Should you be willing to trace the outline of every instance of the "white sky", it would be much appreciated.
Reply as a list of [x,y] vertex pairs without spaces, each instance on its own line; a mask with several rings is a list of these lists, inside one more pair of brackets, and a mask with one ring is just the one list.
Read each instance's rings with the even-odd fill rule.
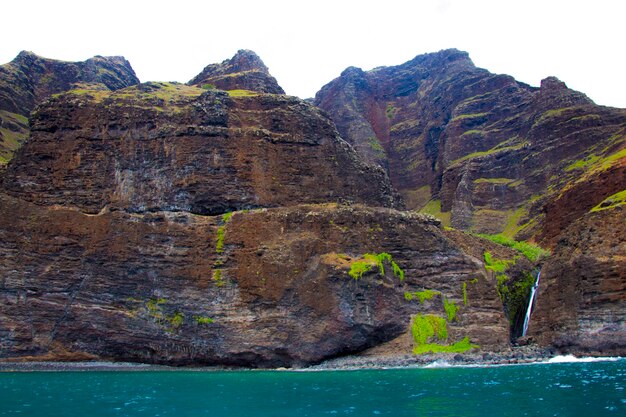
[[129,60],[141,81],[188,81],[207,65],[232,57],[238,49],[252,49],[259,55],[288,94],[309,97],[351,65],[366,69],[400,64],[419,54],[452,47],[467,51],[476,65],[496,73],[505,73],[534,86],[549,75],[555,75],[572,88],[583,92],[599,104],[626,108],[626,89],[624,81],[626,62],[626,0],[531,0],[519,1],[495,0],[362,0],[358,1],[326,0],[301,1],[293,0],[178,0],[174,1],[104,0],[20,0],[1,3],[0,63],[10,62],[21,50],[29,50],[45,57],[66,60],[84,60],[95,55],[122,55]]

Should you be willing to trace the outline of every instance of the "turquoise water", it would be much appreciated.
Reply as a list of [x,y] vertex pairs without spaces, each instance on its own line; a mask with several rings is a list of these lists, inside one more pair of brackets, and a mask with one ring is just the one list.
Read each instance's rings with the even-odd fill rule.
[[474,368],[443,368],[384,370],[297,372],[244,371],[240,372],[201,372],[185,371],[163,372],[46,372],[0,373],[0,416],[178,416],[244,417],[249,416],[293,417],[308,416],[481,416],[626,416],[626,360],[610,362],[541,364]]

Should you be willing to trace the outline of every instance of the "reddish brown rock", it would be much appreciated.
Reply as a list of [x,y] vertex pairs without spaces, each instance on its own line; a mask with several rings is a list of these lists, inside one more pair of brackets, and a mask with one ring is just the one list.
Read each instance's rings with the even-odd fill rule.
[[[626,147],[626,110],[597,106],[583,94],[569,89],[564,83],[553,77],[545,78],[540,88],[533,88],[505,75],[497,75],[475,67],[465,51],[445,50],[437,53],[421,55],[403,65],[378,68],[367,72],[351,67],[317,93],[315,103],[331,115],[341,135],[365,158],[386,168],[393,184],[403,196],[408,208],[424,209],[432,213],[435,202],[454,227],[479,232],[517,234],[521,239],[536,236],[547,226],[542,215],[546,203],[556,198],[567,185],[582,178],[602,164],[614,163]],[[626,181],[622,174],[612,180],[624,189]],[[596,205],[613,188],[597,192]]]
[[528,333],[542,345],[555,347],[558,351],[583,355],[623,355],[626,347],[626,238],[624,231],[626,212],[622,204],[598,211],[587,213],[571,224],[558,238],[553,254],[543,268],[535,312],[532,317]]
[[[419,215],[359,206],[303,206],[236,213],[229,218],[200,216],[182,212],[131,213],[119,211],[88,215],[69,208],[38,206],[2,194],[0,201],[3,211],[12,215],[0,218],[0,244],[5,257],[0,267],[0,341],[0,358],[80,359],[85,357],[173,364],[222,364],[260,367],[301,365],[362,350],[408,333],[412,316],[416,314],[434,314],[445,318],[442,296],[459,307],[455,319],[448,324],[450,342],[467,337],[484,349],[499,350],[508,347],[508,327],[491,277],[486,275],[480,262],[462,252],[458,246],[444,236],[437,223]],[[366,253],[388,252],[406,274],[400,279],[386,262],[384,275],[376,267],[357,280],[348,275],[351,263]],[[443,294],[423,303],[405,298],[406,291],[438,290]],[[463,283],[471,280],[467,293],[468,304],[464,305]]]
[[[483,349],[500,350],[508,346],[509,330],[495,286],[495,277],[485,272],[480,258],[468,255],[440,229],[439,222],[426,216],[370,206],[394,207],[399,204],[382,169],[364,163],[317,108],[298,99],[274,94],[235,94],[172,83],[149,83],[114,91],[80,89],[51,98],[34,113],[32,138],[7,168],[0,197],[0,249],[6,256],[0,267],[0,357],[16,359],[60,359],[99,358],[173,364],[222,364],[258,367],[309,364],[328,358],[360,351],[410,333],[411,320],[417,313],[447,317],[443,299],[459,307],[454,317],[449,317],[447,344],[467,339]],[[352,265],[368,254],[387,253],[382,271],[375,265],[358,280],[348,275]],[[434,298],[420,302],[410,294],[428,289],[438,292]],[[392,261],[403,270],[403,277],[394,269]],[[212,216],[238,209],[234,215]],[[335,202],[367,204],[346,206]]]

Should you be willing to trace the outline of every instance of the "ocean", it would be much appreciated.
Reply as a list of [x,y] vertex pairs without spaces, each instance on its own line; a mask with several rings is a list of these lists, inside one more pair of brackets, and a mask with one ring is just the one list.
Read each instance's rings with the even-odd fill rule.
[[626,358],[601,361],[555,361],[551,363],[476,367],[434,366],[422,368],[370,370],[296,371],[102,371],[0,372],[0,416],[74,416],[87,417],[110,416],[242,417],[369,416],[451,416],[585,416],[626,416]]

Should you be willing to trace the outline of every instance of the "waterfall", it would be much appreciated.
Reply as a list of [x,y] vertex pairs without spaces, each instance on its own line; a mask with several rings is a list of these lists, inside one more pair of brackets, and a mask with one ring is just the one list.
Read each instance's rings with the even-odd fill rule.
[[536,297],[536,293],[540,280],[541,270],[539,270],[536,278],[535,282],[531,288],[528,306],[525,317],[523,326],[522,337],[526,336],[534,302]]

